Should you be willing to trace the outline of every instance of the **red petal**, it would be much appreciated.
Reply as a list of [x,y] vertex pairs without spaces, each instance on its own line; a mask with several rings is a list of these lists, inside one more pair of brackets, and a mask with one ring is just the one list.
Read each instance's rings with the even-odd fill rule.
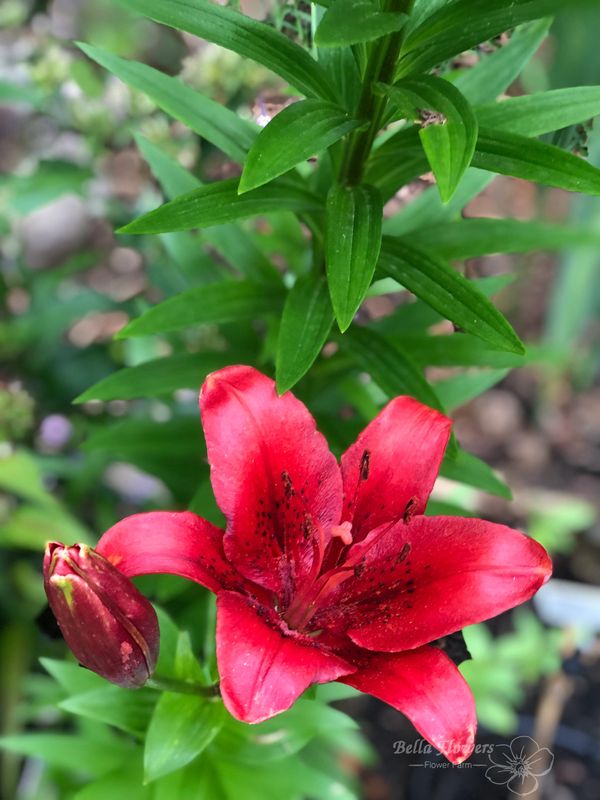
[[450,433],[451,421],[441,414],[409,397],[398,397],[391,401],[365,429],[342,457],[341,463],[344,487],[344,502],[343,519],[352,521],[354,541],[360,541],[369,531],[384,523],[401,518],[406,514],[422,514],[437,475]]
[[474,698],[466,682],[452,661],[439,649],[432,647],[424,647],[405,653],[391,655],[385,654],[374,654],[365,666],[355,673],[340,680],[389,704],[407,716],[423,737],[455,764],[463,762],[473,751],[476,722]]
[[236,366],[223,369],[209,376],[201,391],[200,404],[215,497],[228,522],[224,545],[227,556],[246,577],[280,594],[284,605],[289,599],[296,579],[305,577],[314,568],[318,570],[327,529],[340,521],[342,490],[339,468],[322,435],[317,432],[314,420],[303,404],[288,392],[279,398],[273,381],[250,367]]
[[244,722],[258,723],[288,709],[306,688],[312,684],[331,681],[354,670],[350,664],[320,648],[309,639],[289,631],[285,634],[274,613],[265,608],[253,606],[249,599],[235,592],[220,592],[217,597],[217,659],[221,682],[220,686],[225,705],[233,716]]
[[191,512],[149,512],[126,517],[108,530],[101,538],[95,549],[128,577],[157,573],[174,574],[197,582],[214,592],[224,588],[241,588],[244,580],[225,559],[222,546],[223,531]]
[[[476,519],[452,517],[418,517],[408,525],[398,524],[377,539],[377,531],[350,551],[352,558],[357,560],[356,577],[341,586],[335,601],[346,607],[340,611],[353,626],[348,632],[355,643],[367,649],[391,652],[414,648],[473,624],[490,618],[529,599],[551,575],[551,562],[544,548],[532,539],[508,527]],[[315,624],[323,624],[322,620],[315,619]]]

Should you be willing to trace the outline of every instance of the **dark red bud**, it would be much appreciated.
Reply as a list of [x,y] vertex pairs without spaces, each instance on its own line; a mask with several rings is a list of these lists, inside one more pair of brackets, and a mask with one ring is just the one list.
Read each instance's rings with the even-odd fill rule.
[[67,547],[57,542],[50,542],[47,546],[44,559],[44,584],[49,603],[68,645],[81,664],[119,686],[133,688],[142,686],[154,671],[159,649],[159,629],[156,614],[151,604],[123,574],[105,558],[88,546],[79,544]]

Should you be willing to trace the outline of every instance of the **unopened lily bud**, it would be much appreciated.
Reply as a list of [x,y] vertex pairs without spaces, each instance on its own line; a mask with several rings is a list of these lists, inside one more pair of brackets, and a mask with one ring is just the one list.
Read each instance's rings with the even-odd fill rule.
[[44,561],[44,584],[49,603],[68,645],[81,664],[119,686],[133,688],[142,686],[152,674],[157,660],[159,645],[159,630],[156,614],[151,604],[137,589],[132,582],[105,558],[88,546],[79,544],[67,547],[57,542],[51,542],[47,545]]

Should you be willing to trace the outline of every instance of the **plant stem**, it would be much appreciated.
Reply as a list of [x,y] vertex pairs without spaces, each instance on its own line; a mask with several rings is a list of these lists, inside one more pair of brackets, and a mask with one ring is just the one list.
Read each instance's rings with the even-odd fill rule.
[[150,688],[158,691],[197,695],[208,697],[215,697],[219,695],[219,684],[217,683],[208,686],[168,677],[156,675],[147,681],[145,685]]
[[[376,95],[373,91],[373,84],[377,82],[388,82],[393,79],[396,65],[404,37],[404,28],[388,36],[382,45],[377,41],[371,49],[363,80],[362,89],[355,115],[359,119],[369,119],[370,123],[368,128],[350,136],[340,172],[340,182],[354,185],[360,182],[365,164],[380,126],[386,104],[386,98]],[[390,0],[387,10],[401,13],[410,13],[415,0]]]

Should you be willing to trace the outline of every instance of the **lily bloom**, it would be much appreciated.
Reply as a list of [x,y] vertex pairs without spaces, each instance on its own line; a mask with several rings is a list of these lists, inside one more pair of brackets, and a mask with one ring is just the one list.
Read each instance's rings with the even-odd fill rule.
[[190,512],[154,512],[127,517],[104,534],[96,549],[126,576],[170,572],[196,581],[217,594],[217,657],[224,703],[234,717],[254,724],[286,710],[309,685],[338,680],[385,701],[408,716],[420,733],[456,764],[472,752],[476,721],[473,695],[452,660],[434,643],[440,638],[498,614],[530,598],[551,574],[551,563],[543,547],[521,533],[501,525],[470,518],[423,516],[452,425],[446,417],[408,397],[394,398],[368,426],[337,463],[306,407],[289,392],[279,398],[272,380],[252,368],[233,365],[210,375],[201,390],[200,405],[214,492],[227,523],[225,532]]

